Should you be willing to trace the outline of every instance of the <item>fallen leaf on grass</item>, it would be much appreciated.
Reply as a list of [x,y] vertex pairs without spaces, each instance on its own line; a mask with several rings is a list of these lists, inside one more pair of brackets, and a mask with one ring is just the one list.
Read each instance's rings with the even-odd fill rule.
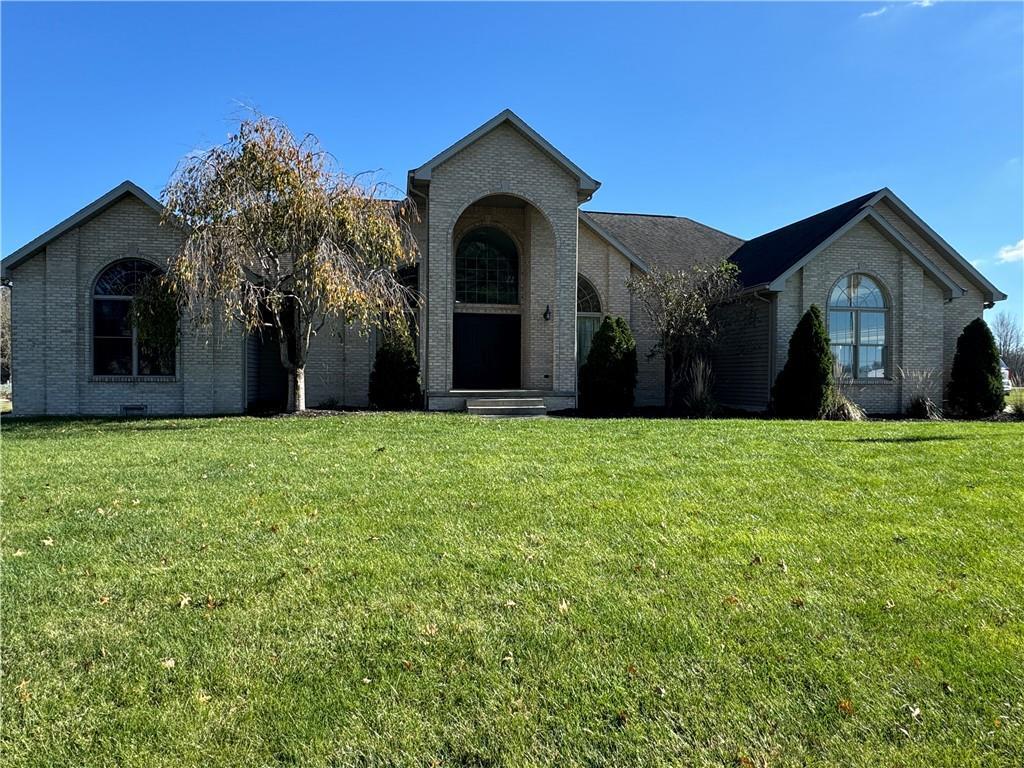
[[212,697],[207,693],[203,690],[200,690],[197,694],[197,698],[200,703],[206,703],[210,701]]
[[171,669],[175,667],[176,663],[174,658],[167,658],[160,661],[160,665],[166,669]]
[[750,565],[754,566],[761,565],[763,562],[761,555],[755,553],[750,561]]
[[21,557],[28,553],[21,549],[17,549],[13,554],[14,557]]
[[788,567],[785,561],[781,559],[778,563],[778,565],[779,569],[784,573],[788,573]]
[[402,660],[401,664],[403,668],[407,671],[411,671],[413,667],[413,662],[410,660]]
[[790,602],[791,606],[795,608],[803,608],[805,605],[805,601],[800,597],[794,597]]
[[740,603],[740,599],[735,595],[730,594],[724,597],[723,600],[724,603],[735,606]]
[[433,637],[437,636],[438,632],[438,626],[435,624],[428,624],[423,628],[422,633],[429,637]]
[[31,697],[31,694],[28,688],[29,679],[23,679],[16,687],[19,700],[23,703],[27,703]]
[[41,541],[41,543],[45,546],[50,547],[54,546],[54,540],[51,538],[46,538]]
[[568,613],[569,609],[569,605],[568,601],[564,599],[560,599],[558,609],[560,613],[564,614]]
[[514,658],[513,653],[509,651],[502,659],[502,663],[506,664],[510,664],[514,662]]
[[853,715],[854,709],[852,703],[849,699],[840,699],[838,703],[838,708],[841,714],[848,717]]
[[110,595],[103,595],[105,596],[100,596],[98,601],[100,605],[106,605],[110,603],[111,599]]
[[505,607],[510,609],[516,607],[516,602],[510,599],[505,602]]
[[883,607],[884,611],[891,612],[895,607],[895,603],[890,599],[888,599]]

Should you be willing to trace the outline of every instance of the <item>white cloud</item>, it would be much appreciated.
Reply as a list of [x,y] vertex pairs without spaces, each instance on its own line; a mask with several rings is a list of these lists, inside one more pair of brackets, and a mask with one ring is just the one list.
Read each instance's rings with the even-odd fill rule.
[[912,5],[919,7],[925,8],[933,6],[937,0],[913,0]]
[[860,18],[870,18],[877,17],[887,12],[890,6],[882,6],[876,10],[860,14]]
[[977,269],[979,269],[987,263],[987,259],[980,258],[978,259],[974,259],[969,261],[970,264]]
[[1024,262],[1024,237],[1015,244],[1004,246],[998,250],[997,258],[1001,263]]

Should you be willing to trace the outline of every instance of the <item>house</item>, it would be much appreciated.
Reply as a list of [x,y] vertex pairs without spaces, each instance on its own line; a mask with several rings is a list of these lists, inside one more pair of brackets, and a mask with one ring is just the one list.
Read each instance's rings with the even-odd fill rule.
[[[583,210],[601,184],[507,109],[408,174],[408,191],[421,212],[415,231],[421,256],[413,277],[421,293],[417,342],[427,409],[459,410],[476,397],[536,398],[550,410],[572,409],[577,404],[577,373],[602,315],[624,316],[637,335],[639,363],[637,406],[664,405],[664,363],[650,352],[657,337],[627,285],[630,276],[657,267],[676,268],[730,258],[739,266],[744,298],[728,309],[714,366],[721,403],[758,412],[768,407],[771,384],[785,361],[789,336],[810,304],[822,306],[836,356],[850,380],[850,395],[870,413],[900,413],[912,395],[898,370],[933,370],[948,380],[956,340],[964,325],[1005,296],[888,189],[874,191],[747,242],[686,218]],[[16,414],[191,414],[236,413],[283,398],[285,380],[274,347],[265,340],[219,324],[197,333],[184,324],[174,358],[158,359],[141,345],[127,313],[139,280],[164,266],[180,240],[175,230],[160,225],[161,204],[133,183],[125,182],[4,259],[3,273],[13,284],[13,380]],[[306,372],[307,403],[365,406],[376,338],[336,324],[324,328],[313,341]]]

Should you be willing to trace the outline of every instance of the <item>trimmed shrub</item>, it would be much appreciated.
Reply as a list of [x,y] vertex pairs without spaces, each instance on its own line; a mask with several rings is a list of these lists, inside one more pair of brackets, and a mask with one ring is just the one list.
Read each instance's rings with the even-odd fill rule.
[[419,379],[419,368],[410,334],[393,332],[385,334],[383,343],[377,350],[373,369],[370,376],[369,389],[369,399],[372,406],[382,410],[406,410],[419,408],[422,404],[422,394]]
[[962,417],[975,418],[992,416],[1002,411],[1005,405],[1005,396],[1002,385],[998,352],[994,337],[984,320],[977,318],[966,326],[958,339],[952,367],[949,389],[950,403],[955,412]]
[[812,305],[802,317],[790,339],[787,362],[777,377],[772,390],[772,406],[775,415],[784,418],[813,419],[821,418],[832,405],[837,395],[834,374],[834,361],[821,313],[817,305]]
[[580,371],[580,392],[582,409],[587,415],[598,416],[623,415],[629,412],[633,405],[637,373],[636,341],[631,330],[623,318],[606,316],[594,337],[587,359]]

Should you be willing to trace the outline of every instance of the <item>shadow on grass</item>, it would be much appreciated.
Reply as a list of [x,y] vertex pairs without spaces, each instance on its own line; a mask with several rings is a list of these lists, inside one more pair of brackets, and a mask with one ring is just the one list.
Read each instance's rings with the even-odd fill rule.
[[926,436],[879,437],[863,437],[833,440],[830,442],[841,442],[889,444],[905,444],[936,441],[946,441],[969,440],[977,439],[973,436],[933,435]]
[[[223,427],[222,419],[198,416],[139,419],[125,418],[106,418],[42,416],[38,417],[4,418],[2,426],[3,436],[16,437],[20,439],[51,438],[55,429],[72,434],[83,434],[95,431],[102,431],[107,433],[197,430],[207,430]],[[223,417],[225,421],[232,417]]]

